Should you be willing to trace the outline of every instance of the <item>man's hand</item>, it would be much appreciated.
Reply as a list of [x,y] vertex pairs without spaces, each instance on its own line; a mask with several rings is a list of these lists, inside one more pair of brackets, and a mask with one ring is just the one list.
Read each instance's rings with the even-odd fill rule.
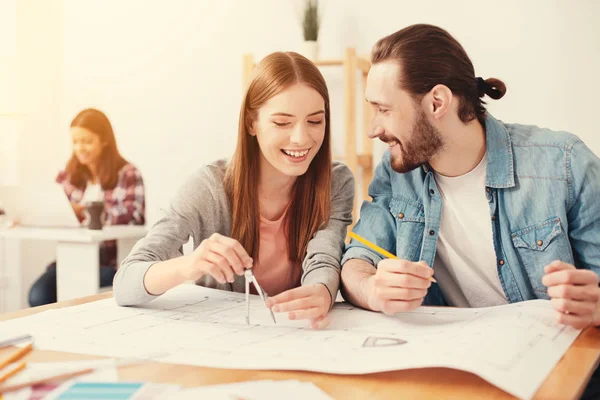
[[392,315],[398,312],[409,311],[413,310],[421,305],[431,283],[429,279],[433,274],[433,270],[423,261],[417,263],[404,260],[390,259],[379,261],[376,274],[368,278],[371,280],[369,294],[369,308],[375,311],[380,311],[388,315]]
[[543,284],[548,287],[548,294],[551,299],[551,303],[558,313],[558,322],[569,325],[577,329],[582,329],[591,325],[596,326],[600,326],[600,297],[599,278],[597,274],[592,271],[584,269],[576,269],[573,265],[558,261],[554,261],[548,265],[544,269],[546,273],[542,280]]

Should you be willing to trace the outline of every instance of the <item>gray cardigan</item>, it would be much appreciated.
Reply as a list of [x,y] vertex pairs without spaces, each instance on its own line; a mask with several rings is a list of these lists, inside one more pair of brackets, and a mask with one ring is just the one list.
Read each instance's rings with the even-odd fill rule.
[[[120,306],[136,305],[148,302],[156,297],[148,293],[143,284],[144,277],[147,271],[154,263],[171,259],[183,255],[182,247],[192,235],[195,250],[205,238],[216,232],[229,237],[231,233],[231,212],[224,186],[224,180],[227,164],[225,160],[221,160],[201,168],[189,178],[176,194],[168,208],[164,212],[164,216],[155,223],[145,238],[141,239],[122,263],[116,274],[113,285],[114,298]],[[352,172],[343,163],[333,162],[332,173],[332,203],[330,220],[327,226],[317,232],[308,244],[306,256],[302,264],[303,273],[301,280],[303,286],[322,282],[328,289],[334,302],[338,291],[340,278],[340,261],[342,256],[347,227],[352,221],[355,186]],[[235,275],[234,283],[221,284],[209,275],[205,275],[196,283],[203,286],[237,292],[244,292],[244,277]]]

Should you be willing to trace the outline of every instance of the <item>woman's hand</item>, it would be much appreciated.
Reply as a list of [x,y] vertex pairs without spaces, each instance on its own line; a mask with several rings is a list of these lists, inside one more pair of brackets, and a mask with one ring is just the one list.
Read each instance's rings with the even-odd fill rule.
[[8,220],[8,224],[7,227],[10,228],[14,228],[20,225],[21,223],[21,221],[17,218],[12,218]]
[[243,275],[245,269],[252,267],[253,260],[237,240],[215,233],[209,238],[204,240],[188,257],[188,262],[182,264],[180,271],[185,280],[196,280],[204,275],[209,274],[220,283],[233,282],[235,274],[239,275]]
[[303,286],[286,291],[268,299],[267,306],[275,312],[288,312],[288,319],[294,320],[309,319],[313,329],[325,328],[329,322],[327,315],[331,304],[331,296],[326,286],[320,283],[312,285]]
[[79,203],[71,202],[71,205],[74,212],[77,217],[80,221],[84,219],[85,219],[85,205]]

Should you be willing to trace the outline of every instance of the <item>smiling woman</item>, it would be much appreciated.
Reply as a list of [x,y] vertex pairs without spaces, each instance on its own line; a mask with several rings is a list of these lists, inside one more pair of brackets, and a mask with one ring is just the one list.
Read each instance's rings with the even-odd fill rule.
[[[115,279],[114,295],[118,305],[143,304],[188,279],[205,286],[240,292],[244,291],[244,269],[251,268],[256,279],[271,298],[269,304],[274,311],[289,312],[290,319],[308,319],[315,328],[327,324],[326,316],[336,297],[339,285],[340,263],[347,226],[351,223],[354,194],[354,179],[349,169],[341,163],[332,163],[330,139],[330,111],[328,91],[322,75],[314,64],[299,54],[278,52],[269,55],[257,65],[241,107],[236,150],[230,162],[222,160],[201,168],[177,193],[165,215],[136,246],[122,265]],[[194,240],[194,252],[183,257],[180,249],[191,235]]]
[[[104,225],[145,224],[145,200],[143,180],[137,168],[122,157],[118,150],[112,126],[106,115],[97,109],[87,109],[80,112],[71,122],[70,131],[73,147],[73,151],[64,171],[58,174],[56,182],[62,185],[75,213],[80,221],[86,220],[86,203],[100,201],[104,202]],[[34,284],[29,293],[29,304],[35,306],[56,302],[56,263],[52,263]],[[117,246],[115,241],[103,242],[100,248],[100,285],[103,287],[111,285],[116,270]]]
[[[299,147],[303,143],[294,143],[288,148],[281,149],[281,152],[286,155],[288,160],[293,163],[301,163],[306,160],[312,155],[314,158],[314,152],[309,152],[315,147],[315,144],[321,145],[324,137],[325,117],[325,111],[322,109],[307,114],[306,121],[297,121],[297,116],[291,114],[279,112],[275,112],[269,116],[269,121],[281,130],[297,128],[297,124],[307,124],[307,135],[309,147]],[[298,84],[281,94],[270,100],[270,104],[277,104],[284,100],[282,96],[294,98],[306,105],[308,107],[314,103],[316,107],[319,103],[319,98],[317,93],[306,86]],[[303,140],[296,135],[291,140]],[[263,108],[263,113],[268,114],[268,109]],[[255,134],[255,130],[251,129],[251,134]],[[259,142],[262,139],[258,137]]]

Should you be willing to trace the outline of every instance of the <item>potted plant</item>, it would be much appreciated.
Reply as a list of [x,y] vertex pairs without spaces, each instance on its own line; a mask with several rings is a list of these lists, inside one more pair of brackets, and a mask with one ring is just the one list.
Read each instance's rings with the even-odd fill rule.
[[318,7],[318,0],[306,0],[302,23],[304,40],[302,52],[304,56],[313,61],[317,59],[319,50],[318,41],[318,36],[320,24],[320,19]]

